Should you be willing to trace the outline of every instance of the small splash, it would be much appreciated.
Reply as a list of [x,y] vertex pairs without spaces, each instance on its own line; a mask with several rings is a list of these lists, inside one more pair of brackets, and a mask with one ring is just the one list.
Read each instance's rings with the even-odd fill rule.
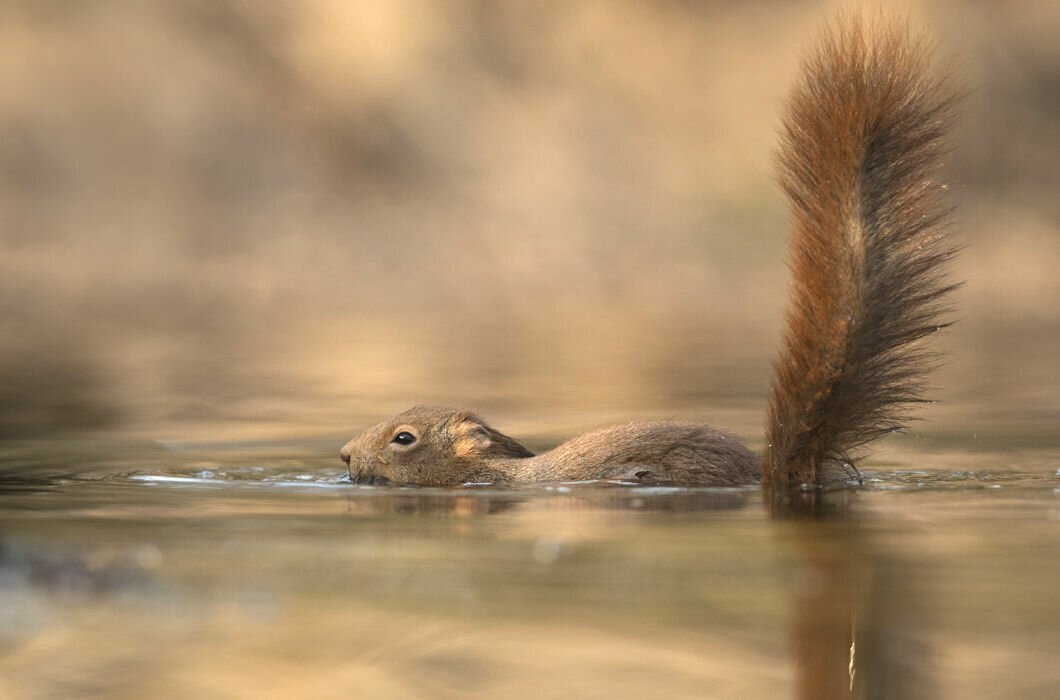
[[128,480],[152,483],[171,483],[194,484],[216,484],[217,480],[212,476],[208,477],[194,476],[196,477],[184,476],[156,475],[147,474],[136,474],[128,476]]
[[252,477],[247,474],[231,475],[224,472],[202,471],[191,474],[175,474],[135,473],[124,476],[125,480],[150,484],[197,485],[236,487],[323,488],[349,487],[349,480],[343,475],[323,475],[308,473],[284,473],[263,475],[263,468]]

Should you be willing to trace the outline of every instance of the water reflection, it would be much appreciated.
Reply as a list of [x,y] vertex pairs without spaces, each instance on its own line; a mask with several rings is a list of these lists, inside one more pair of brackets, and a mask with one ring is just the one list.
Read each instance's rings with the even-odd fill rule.
[[795,696],[801,698],[917,698],[938,697],[931,684],[932,670],[924,612],[932,608],[928,590],[915,584],[923,578],[902,575],[913,568],[900,554],[882,547],[873,528],[864,526],[864,519],[872,515],[859,506],[859,492],[847,490],[818,490],[793,493],[773,501],[773,517],[781,522],[780,537],[797,557],[792,597],[792,653],[795,669]]
[[[58,459],[11,458],[0,496],[0,695],[141,697],[160,693],[246,697],[264,695],[406,697],[841,697],[1042,697],[1058,683],[1047,656],[1057,641],[1059,557],[1056,474],[876,474],[860,492],[812,493],[772,517],[760,490],[646,489],[595,483],[445,490],[364,487],[342,482],[331,458],[249,455],[238,450],[180,453],[132,450],[80,478]],[[995,634],[982,638],[985,614]]]
[[349,494],[346,498],[350,513],[364,515],[396,514],[401,515],[433,515],[458,518],[470,518],[504,512],[525,507],[531,510],[539,506],[540,496],[548,496],[548,508],[563,513],[609,513],[612,518],[622,511],[687,513],[738,510],[747,506],[757,493],[755,489],[636,488],[603,482],[587,482],[575,485],[535,486],[522,488],[488,489],[475,488],[464,491],[432,489],[393,489],[372,487]]

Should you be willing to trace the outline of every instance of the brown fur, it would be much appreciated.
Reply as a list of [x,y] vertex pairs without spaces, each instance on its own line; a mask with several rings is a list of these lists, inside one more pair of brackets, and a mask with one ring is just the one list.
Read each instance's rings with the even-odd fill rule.
[[[472,482],[492,482],[563,481],[605,479],[651,483],[706,484],[720,486],[755,484],[760,476],[759,458],[732,436],[702,424],[663,421],[636,423],[590,432],[567,441],[550,451],[537,456],[513,439],[492,428],[476,415],[460,408],[414,407],[386,422],[368,430],[344,446],[341,453],[355,482],[377,483],[385,481],[447,487]],[[416,444],[405,446],[394,442],[394,437],[403,431],[417,436]]]
[[929,49],[897,25],[869,32],[859,21],[852,21],[829,30],[804,62],[802,76],[790,98],[779,156],[780,181],[789,198],[794,220],[790,243],[794,283],[782,355],[776,363],[769,406],[764,480],[781,488],[794,483],[821,483],[821,470],[832,464],[852,461],[857,450],[885,434],[904,428],[909,404],[921,401],[923,379],[934,358],[918,342],[941,327],[942,299],[952,288],[940,275],[956,249],[943,235],[950,209],[943,201],[943,186],[931,180],[938,168],[955,98],[945,79],[931,70]]
[[[868,31],[854,19],[828,31],[805,60],[802,75],[790,98],[778,161],[780,183],[790,200],[794,218],[790,244],[794,282],[786,336],[775,370],[769,405],[766,450],[762,461],[731,436],[704,425],[674,422],[634,423],[581,435],[538,457],[467,410],[416,407],[363,433],[341,450],[354,481],[452,485],[479,481],[500,482],[608,479],[725,486],[755,483],[758,479],[780,490],[799,483],[820,484],[848,479],[855,451],[906,423],[908,406],[921,400],[922,381],[934,358],[920,342],[940,327],[943,297],[952,289],[940,275],[956,249],[943,236],[949,208],[942,200],[942,187],[930,180],[937,169],[955,97],[944,80],[930,69],[929,51],[899,26]],[[416,435],[415,445],[400,445],[393,439],[403,430]]]

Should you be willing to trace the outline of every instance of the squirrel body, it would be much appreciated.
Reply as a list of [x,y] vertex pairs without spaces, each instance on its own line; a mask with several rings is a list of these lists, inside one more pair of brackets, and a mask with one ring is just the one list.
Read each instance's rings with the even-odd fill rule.
[[750,485],[759,481],[762,461],[735,437],[704,424],[672,421],[636,422],[589,432],[564,442],[548,452],[536,455],[512,438],[497,431],[471,411],[438,407],[414,407],[366,431],[344,446],[341,455],[354,482],[381,483],[389,482],[439,486],[486,482],[503,483],[602,479],[645,483],[706,484],[720,486]]
[[945,187],[932,180],[941,159],[956,97],[946,78],[931,70],[931,51],[899,25],[868,28],[855,18],[829,28],[808,55],[787,106],[778,158],[780,184],[788,197],[793,217],[790,250],[794,278],[784,341],[771,384],[764,454],[761,459],[731,435],[706,425],[666,421],[629,424],[586,433],[538,456],[467,410],[418,406],[363,432],[344,446],[340,453],[354,482],[450,486],[473,482],[499,483],[607,479],[645,483],[733,486],[759,483],[774,487],[841,482],[857,474],[852,465],[859,450],[883,435],[903,428],[909,406],[922,400],[923,380],[935,359],[921,341],[941,328],[946,296],[953,287],[942,276],[956,249],[945,236],[950,209],[942,195]]

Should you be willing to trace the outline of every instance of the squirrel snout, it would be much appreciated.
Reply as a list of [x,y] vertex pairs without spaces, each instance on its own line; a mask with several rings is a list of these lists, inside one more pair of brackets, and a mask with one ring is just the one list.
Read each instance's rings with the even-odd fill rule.
[[348,448],[348,446],[344,446],[340,451],[340,458],[346,465],[349,476],[349,480],[356,484],[384,485],[392,482],[386,477],[373,474],[371,465],[366,463],[363,459],[359,459],[357,470],[353,469],[352,464],[352,454],[353,450]]

